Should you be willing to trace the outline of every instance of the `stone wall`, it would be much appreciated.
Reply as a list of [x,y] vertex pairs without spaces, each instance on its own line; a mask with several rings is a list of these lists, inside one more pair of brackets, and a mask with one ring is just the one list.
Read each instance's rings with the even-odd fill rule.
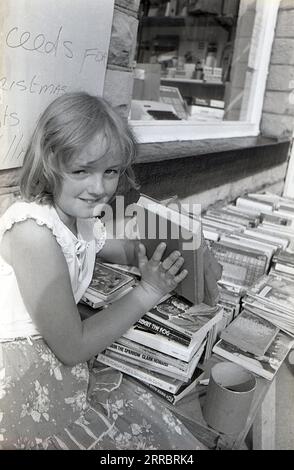
[[293,0],[282,0],[279,9],[275,35],[271,55],[269,72],[266,87],[261,125],[261,131],[263,135],[278,137],[278,138],[287,136],[291,137],[294,129],[294,30],[293,26],[294,22],[294,4]]

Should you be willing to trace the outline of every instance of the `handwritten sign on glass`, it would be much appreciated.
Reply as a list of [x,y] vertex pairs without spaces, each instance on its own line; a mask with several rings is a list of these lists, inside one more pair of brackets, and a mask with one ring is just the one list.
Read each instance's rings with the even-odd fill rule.
[[95,95],[102,95],[108,54],[113,14],[114,0],[41,0],[6,0],[0,3],[0,169],[11,168],[21,166],[28,141],[40,114],[50,102],[65,92],[83,90]]

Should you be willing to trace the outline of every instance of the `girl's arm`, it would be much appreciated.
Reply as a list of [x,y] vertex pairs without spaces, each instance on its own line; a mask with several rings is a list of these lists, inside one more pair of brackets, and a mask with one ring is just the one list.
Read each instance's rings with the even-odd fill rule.
[[183,271],[178,274],[183,261],[177,253],[173,253],[161,263],[161,259],[165,246],[159,247],[155,250],[152,260],[148,260],[141,245],[138,256],[142,279],[139,285],[117,302],[82,322],[73,296],[67,264],[60,247],[57,243],[50,230],[44,226],[38,226],[33,220],[27,220],[21,223],[15,224],[11,230],[4,235],[1,250],[1,254],[8,263],[13,266],[23,300],[32,319],[40,333],[59,360],[68,365],[72,365],[88,360],[96,354],[103,350],[119,337],[147,311],[155,305],[165,294],[174,289],[179,282],[186,276],[187,272]]
[[126,265],[134,266],[138,266],[138,257],[137,255],[138,251],[139,241],[130,239],[107,239],[104,246],[99,252],[98,257],[103,261],[111,263],[116,263]]

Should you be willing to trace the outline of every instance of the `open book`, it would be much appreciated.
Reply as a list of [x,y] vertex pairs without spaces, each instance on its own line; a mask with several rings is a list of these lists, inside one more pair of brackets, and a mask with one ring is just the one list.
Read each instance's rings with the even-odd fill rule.
[[167,257],[172,251],[179,250],[184,260],[183,269],[188,269],[188,276],[179,284],[175,290],[178,294],[195,304],[202,303],[204,296],[204,280],[203,251],[201,243],[201,224],[199,220],[189,217],[188,213],[179,212],[156,201],[146,196],[141,195],[138,201],[134,206],[134,212],[136,212],[136,231],[138,236],[146,248],[147,256],[149,259],[160,242],[165,242],[167,247],[163,257]]

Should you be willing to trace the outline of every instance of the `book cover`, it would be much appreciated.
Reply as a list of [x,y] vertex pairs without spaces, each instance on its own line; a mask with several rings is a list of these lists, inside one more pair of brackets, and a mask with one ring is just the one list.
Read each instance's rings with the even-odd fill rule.
[[97,261],[94,268],[93,276],[90,284],[86,292],[101,299],[106,301],[110,300],[114,297],[125,288],[129,287],[135,283],[134,277],[122,272],[123,271],[116,270]]
[[165,299],[147,312],[146,317],[152,319],[159,321],[168,328],[170,328],[180,333],[190,341],[192,340],[196,340],[198,335],[202,335],[204,328],[208,331],[210,327],[215,321],[215,316],[219,309],[219,307],[211,307],[204,304],[192,305],[185,299],[175,294]]
[[[208,332],[206,328],[200,329],[198,338],[192,340],[189,346],[186,346],[169,339],[166,337],[159,334],[148,331],[138,325],[134,325],[124,333],[123,337],[129,339],[145,346],[147,346],[158,351],[186,362],[189,362],[201,345],[205,338]],[[223,310],[219,309],[215,315],[213,324],[210,324],[210,329],[222,319]]]
[[175,289],[177,293],[195,304],[201,303],[204,298],[204,273],[201,225],[200,221],[190,217],[186,213],[182,213],[163,205],[152,199],[142,195],[136,204],[134,204],[134,212],[136,212],[136,232],[144,245],[149,259],[160,242],[165,242],[167,246],[164,255],[164,259],[172,252],[176,250],[181,252],[184,262],[183,268],[188,269],[188,274],[184,280]]
[[250,352],[256,355],[264,355],[266,351],[278,333],[279,329],[269,321],[245,310],[243,310],[220,334],[220,338],[236,346],[240,349]]
[[96,357],[96,360],[101,363],[112,367],[140,380],[144,380],[146,382],[154,384],[158,387],[170,392],[175,393],[179,390],[180,386],[183,385],[183,381],[163,375],[153,371],[149,371],[138,366],[131,365],[127,363],[117,359],[110,357],[103,353],[99,353]]
[[199,342],[191,342],[189,346],[185,346],[157,333],[155,333],[148,331],[141,327],[134,325],[123,334],[123,337],[129,339],[145,346],[148,346],[155,350],[176,358],[186,362],[189,362],[197,350],[201,345],[206,336],[206,332],[203,336]]
[[263,356],[257,356],[252,353],[244,351],[222,339],[217,342],[213,348],[213,352],[226,359],[227,359],[244,367],[256,374],[268,380],[272,380],[273,379],[288,353],[293,345],[293,338],[286,334],[281,332],[279,332]]
[[165,325],[156,318],[150,318],[148,314],[143,315],[136,323],[143,326],[147,330],[153,332],[153,331],[157,333],[167,337],[172,340],[181,344],[188,346],[191,342],[191,338],[179,332],[172,328]]

